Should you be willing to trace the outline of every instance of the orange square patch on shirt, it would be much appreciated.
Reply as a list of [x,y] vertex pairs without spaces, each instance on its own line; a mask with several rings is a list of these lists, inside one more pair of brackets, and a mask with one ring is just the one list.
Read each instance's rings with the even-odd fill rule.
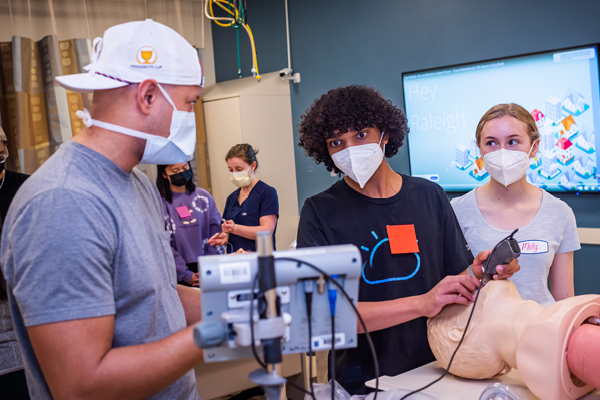
[[408,225],[400,225],[386,226],[391,250],[392,254],[419,253],[419,251],[414,224]]

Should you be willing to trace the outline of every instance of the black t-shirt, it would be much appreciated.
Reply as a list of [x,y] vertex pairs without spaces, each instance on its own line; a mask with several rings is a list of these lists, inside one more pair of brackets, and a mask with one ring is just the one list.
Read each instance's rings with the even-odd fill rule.
[[[346,244],[353,244],[359,248],[363,259],[362,278],[359,287],[359,302],[378,302],[425,294],[446,276],[461,274],[474,260],[446,195],[440,186],[424,179],[402,175],[403,183],[400,191],[392,197],[380,199],[367,197],[352,189],[343,179],[325,191],[306,200],[302,209],[298,233],[298,247],[305,247]],[[427,318],[423,317],[398,325],[371,333],[378,358],[380,375],[394,376],[421,366],[434,360],[427,338]],[[352,394],[367,393],[368,389],[363,385],[366,381],[375,378],[371,354],[364,334],[358,334],[358,348],[336,351],[336,379]],[[386,227],[390,225],[414,225],[419,253],[392,254]]]
[[[5,174],[4,181],[0,190],[0,215],[3,222],[6,215],[11,202],[15,195],[17,191],[22,184],[29,176],[24,174],[19,173],[7,170],[5,170]],[[0,183],[3,181],[0,179]]]

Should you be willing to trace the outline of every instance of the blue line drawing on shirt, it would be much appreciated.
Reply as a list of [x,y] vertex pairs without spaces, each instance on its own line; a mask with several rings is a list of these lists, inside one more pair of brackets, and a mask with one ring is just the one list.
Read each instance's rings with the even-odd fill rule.
[[373,231],[371,232],[373,236],[374,236],[377,241],[378,239],[378,238],[377,234]]
[[[417,261],[417,265],[414,271],[409,275],[402,277],[394,277],[378,280],[372,281],[366,278],[365,272],[365,268],[367,261],[364,262],[362,268],[362,276],[364,281],[368,284],[372,285],[390,282],[408,280],[416,275],[420,268],[420,257],[418,253],[413,253],[416,257]],[[369,264],[370,268],[373,268],[373,261],[374,255],[377,250],[384,242],[388,242],[390,238],[384,238],[376,244],[370,254],[369,260]],[[361,246],[361,250],[370,251],[365,246]],[[377,239],[379,238],[374,231],[372,231],[373,236]]]

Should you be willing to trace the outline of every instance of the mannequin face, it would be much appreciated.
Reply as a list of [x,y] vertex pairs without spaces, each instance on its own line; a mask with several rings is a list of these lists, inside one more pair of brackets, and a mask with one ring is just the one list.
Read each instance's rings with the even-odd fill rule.
[[[474,379],[485,379],[500,375],[510,370],[509,363],[505,359],[504,354],[516,354],[517,341],[506,339],[512,336],[512,331],[515,319],[516,309],[522,307],[527,303],[528,307],[543,308],[536,304],[522,300],[515,285],[509,280],[489,282],[482,290],[465,338],[452,364],[450,372],[459,376]],[[461,338],[473,305],[466,307],[462,305],[453,304],[445,307],[438,315],[428,320],[428,337],[431,349],[438,360],[443,366],[447,366],[451,357]]]

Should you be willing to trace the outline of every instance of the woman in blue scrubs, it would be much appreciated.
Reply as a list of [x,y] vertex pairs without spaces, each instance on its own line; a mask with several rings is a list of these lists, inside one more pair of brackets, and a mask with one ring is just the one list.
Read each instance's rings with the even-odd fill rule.
[[239,188],[228,196],[223,215],[225,221],[222,226],[223,232],[229,233],[229,242],[232,246],[227,246],[229,252],[235,252],[241,249],[248,251],[256,251],[256,232],[269,230],[273,235],[273,245],[275,249],[275,234],[279,212],[277,192],[274,188],[261,181],[255,176],[255,172],[258,167],[258,163],[255,150],[248,144],[239,144],[232,147],[228,152],[225,158],[231,175],[230,180]]

